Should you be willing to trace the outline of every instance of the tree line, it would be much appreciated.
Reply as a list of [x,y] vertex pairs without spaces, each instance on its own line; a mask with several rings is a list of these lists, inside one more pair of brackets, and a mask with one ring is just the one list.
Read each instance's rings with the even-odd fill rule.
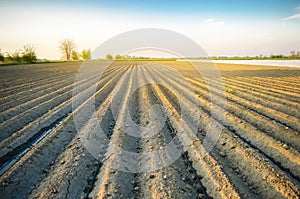
[[[36,48],[31,44],[27,44],[21,49],[19,49],[12,53],[7,52],[3,53],[0,48],[0,64],[1,62],[8,63],[36,63],[37,61]],[[66,39],[59,41],[59,48],[62,54],[62,59],[69,60],[82,60],[86,61],[91,59],[91,49],[85,49],[80,52],[76,51],[77,46],[73,40],[69,39]]]
[[[28,44],[24,46],[22,47],[24,48],[14,51],[16,52],[10,53],[6,52],[6,54],[1,53],[2,52],[0,48],[0,62],[25,63],[33,63],[37,62],[36,49],[32,44]],[[82,60],[86,61],[91,59],[91,49],[84,49],[80,52],[77,51],[77,46],[75,42],[73,40],[69,39],[64,39],[60,41],[59,42],[59,48],[62,54],[62,59],[69,60]],[[265,57],[261,55],[256,57],[257,58],[290,58],[295,59],[300,58],[300,51],[296,51],[295,50],[291,51],[289,56],[285,56],[280,54],[276,55],[272,54],[271,55],[270,57]],[[109,60],[113,60],[136,59],[140,59],[145,57],[139,57],[124,55],[118,55],[112,56],[111,54],[107,54],[105,58],[105,59]],[[213,58],[215,57],[210,57]]]
[[114,56],[110,54],[106,54],[105,59],[110,60],[124,60],[139,59],[154,59],[150,57],[135,56],[125,55],[120,55],[118,54]]
[[8,53],[7,51],[5,56],[0,49],[0,62],[19,62],[34,63],[37,61],[37,57],[36,55],[35,48],[33,45],[29,44],[26,45],[22,47],[24,48],[15,51],[14,53]]

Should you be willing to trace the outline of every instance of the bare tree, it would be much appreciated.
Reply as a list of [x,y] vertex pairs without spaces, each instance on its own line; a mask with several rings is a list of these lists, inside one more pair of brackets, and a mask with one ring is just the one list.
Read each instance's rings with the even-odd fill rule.
[[70,39],[65,39],[59,42],[60,43],[59,47],[64,57],[68,60],[72,59],[71,58],[71,53],[76,47],[76,45],[74,41]]

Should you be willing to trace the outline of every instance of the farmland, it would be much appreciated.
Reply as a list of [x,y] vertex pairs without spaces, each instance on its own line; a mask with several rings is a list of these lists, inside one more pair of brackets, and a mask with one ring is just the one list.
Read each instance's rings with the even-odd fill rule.
[[[92,63],[80,79],[76,79],[81,63],[54,63],[0,67],[1,82],[0,87],[0,194],[1,198],[296,198],[300,196],[300,69],[282,67],[217,64],[222,78],[204,78],[194,73],[193,67],[188,62],[164,61],[113,61],[99,79],[94,71],[95,68],[104,68],[107,62]],[[121,154],[115,146],[134,153],[146,153],[162,149],[174,140],[186,151],[169,164],[146,172],[128,172],[113,167],[120,158]],[[100,161],[89,151],[83,141],[82,134],[91,132],[92,115],[96,116],[99,126],[107,138],[101,145],[104,153],[110,153]],[[133,122],[142,128],[152,122],[153,115],[163,114],[164,123],[159,131],[151,136],[139,137],[133,136],[121,130],[127,123],[125,111],[129,111]],[[203,141],[212,128],[220,129],[221,133],[211,152],[202,155]],[[183,134],[191,134],[196,123],[197,128],[196,135],[189,147],[185,147]],[[158,84],[146,84],[135,91],[133,85],[147,83],[149,79]],[[180,121],[184,127],[182,132],[178,121],[184,109],[189,111]],[[168,66],[183,75],[184,79],[168,71]],[[209,70],[204,63],[193,63],[203,70]],[[112,102],[115,98],[118,112],[112,112]],[[161,158],[148,160],[146,164],[153,165]],[[150,109],[153,104],[158,104],[164,108]],[[90,103],[94,104],[95,109],[87,109]],[[77,122],[76,114],[84,113]],[[212,109],[221,114],[212,114]]]

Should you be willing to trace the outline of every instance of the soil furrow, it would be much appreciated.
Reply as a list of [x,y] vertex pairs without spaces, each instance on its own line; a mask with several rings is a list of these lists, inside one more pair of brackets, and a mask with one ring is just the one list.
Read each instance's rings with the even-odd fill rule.
[[226,80],[228,79],[223,78],[223,83],[225,83],[228,88],[232,88],[240,92],[248,92],[256,96],[257,97],[274,102],[298,109],[300,108],[299,103],[295,102],[293,102],[287,99],[286,96],[282,96],[280,97],[272,95],[270,95],[270,93],[259,90],[255,90],[248,87],[250,86],[244,86],[240,83],[236,83],[228,81]]
[[[43,92],[41,95],[33,96],[31,100],[14,107],[12,107],[0,113],[0,118],[4,120],[0,121],[0,122],[4,122],[26,111],[31,109],[32,108],[36,108],[37,106],[42,104],[47,101],[55,100],[56,97],[61,94],[66,94],[66,95],[72,91],[73,86],[76,86],[72,84],[74,83],[70,83],[66,85],[61,85],[61,86],[56,88],[56,86],[52,91],[45,93]],[[94,79],[94,77],[90,77],[92,78],[85,79],[80,81],[81,82],[76,82],[76,84],[83,84],[88,83]]]
[[[1,159],[0,157],[1,163],[3,163],[9,160],[9,158],[15,156],[21,150],[27,147],[27,145],[31,143],[34,139],[44,132],[48,127],[49,126],[41,126],[42,123],[45,123],[46,125],[50,122],[53,123],[57,123],[52,119],[56,118],[50,115],[50,120],[51,121],[47,120],[43,122],[34,122],[38,124],[38,125],[32,124],[33,128],[26,129],[25,127],[24,132],[18,132],[18,135],[9,137],[8,139],[1,142],[0,146],[7,146],[7,148],[2,147],[4,148],[0,151]],[[102,88],[95,93],[90,93],[93,91],[93,87],[91,87],[83,92],[80,92],[73,97],[73,99],[69,99],[69,100],[60,105],[61,107],[56,112],[55,116],[59,117],[61,117],[55,120],[61,120],[59,119],[61,118],[67,116],[65,115],[71,114],[72,108],[72,100],[76,100],[78,105],[75,108],[73,105],[73,109],[74,109],[86,100],[90,100],[92,95],[92,97],[100,93],[101,92],[103,92],[104,88],[108,87],[113,83],[115,79],[119,77],[121,75],[117,75],[114,79],[110,79],[110,75],[108,77],[105,84],[104,84]],[[26,132],[30,130],[30,133]],[[11,139],[14,138],[16,139]]]
[[262,87],[258,89],[259,88],[254,88],[252,87],[257,85],[249,85],[245,84],[241,81],[236,81],[235,79],[226,77],[222,77],[223,81],[228,84],[237,85],[239,88],[248,90],[252,92],[256,92],[263,95],[267,97],[267,96],[278,99],[284,103],[287,103],[296,108],[299,108],[299,99],[294,99],[293,97],[284,95],[285,94],[280,94],[272,92],[271,92],[267,89],[265,89]]
[[[0,140],[2,141],[13,133],[19,130],[24,126],[29,123],[35,120],[61,104],[62,103],[72,97],[72,88],[71,90],[72,84],[67,92],[61,91],[55,96],[46,101],[40,103],[35,106],[24,111],[19,114],[14,116],[7,120],[1,123],[0,128],[4,133],[0,135]],[[85,85],[89,85],[93,82],[87,82],[84,84],[80,85],[81,89],[83,90],[85,89]],[[16,121],[20,121],[17,124]]]
[[[262,78],[254,77],[252,79],[257,81],[261,84],[262,84],[269,86],[279,86],[283,88],[287,88],[288,90],[299,91],[300,91],[300,86],[299,84],[295,84],[295,82],[293,83],[288,81],[284,81],[281,79],[266,78]],[[267,84],[263,84],[266,83],[267,82]]]
[[[265,107],[271,108],[278,111],[285,113],[285,114],[299,118],[300,118],[300,114],[298,113],[300,109],[299,104],[296,104],[297,107],[295,108],[288,103],[286,104],[285,102],[284,104],[275,102],[272,101],[272,97],[271,99],[270,96],[263,99],[261,96],[257,97],[255,95],[252,91],[248,91],[244,92],[243,90],[240,90],[236,87],[234,87],[230,85],[225,85],[229,88],[234,89],[233,94],[237,96],[238,97],[243,98],[255,103],[258,103],[264,106]],[[211,83],[215,85],[215,88],[218,88],[221,83],[213,80],[210,80]],[[197,81],[199,80],[194,80]]]
[[168,61],[121,61],[98,61],[4,66],[0,68],[1,77],[3,81],[0,86],[0,132],[0,194],[3,199],[20,198],[196,198],[222,199],[227,198],[275,198],[300,198],[300,139],[299,112],[300,106],[299,69],[283,67],[255,66],[217,64],[215,73],[213,63],[195,63]]
[[49,83],[58,82],[66,78],[66,77],[70,77],[70,74],[74,74],[74,72],[70,72],[72,73],[69,73],[53,77],[54,76],[50,76],[48,79],[47,75],[45,78],[44,74],[36,74],[41,76],[36,76],[39,78],[37,79],[31,78],[30,80],[28,77],[28,81],[25,83],[24,84],[24,79],[22,79],[19,81],[23,83],[21,85],[17,85],[13,87],[4,88],[1,92],[6,95],[6,97],[2,99],[5,100],[12,98],[10,96],[17,93],[21,93],[25,94],[32,90],[34,91],[37,89],[43,88],[45,84]]
[[231,81],[238,83],[241,83],[243,85],[249,86],[250,88],[268,92],[272,95],[280,96],[284,96],[289,98],[293,101],[295,102],[299,102],[299,97],[295,96],[295,93],[285,92],[286,91],[277,90],[275,86],[275,88],[266,87],[268,88],[255,84],[255,82],[248,82],[248,78],[230,78],[230,82]]
[[[292,94],[297,96],[300,97],[300,94],[298,89],[296,88],[287,86],[286,84],[284,85],[277,82],[263,81],[259,78],[254,77],[250,79],[247,79],[246,82],[247,82],[266,88],[270,88],[278,90],[284,92],[282,93]],[[240,79],[240,78],[241,77],[237,78]]]
[[[227,97],[227,100],[242,106],[265,117],[271,119],[269,120],[274,120],[279,123],[298,132],[300,131],[300,127],[298,123],[298,119],[297,118],[278,111],[273,109],[270,109],[256,102],[253,102],[248,99],[239,97],[231,93],[226,93]],[[216,95],[222,96],[222,94],[224,91],[216,89],[217,88],[211,88],[210,91],[211,92]],[[200,87],[205,89],[206,87],[207,86],[199,82],[194,82],[196,85]]]
[[[6,198],[10,193],[9,197],[19,198],[28,197],[28,196],[42,179],[44,179],[49,172],[49,170],[54,163],[58,156],[65,150],[67,145],[76,135],[77,130],[80,130],[84,125],[90,114],[85,114],[85,116],[81,118],[81,120],[75,127],[73,119],[73,115],[81,111],[87,111],[86,107],[90,102],[94,98],[90,98],[80,105],[72,114],[68,115],[64,123],[63,123],[57,128],[50,132],[46,138],[42,140],[26,154],[14,165],[5,173],[0,177],[0,181],[3,183],[7,183],[7,185],[0,190],[0,194]],[[107,98],[102,94],[107,93],[103,89],[109,90],[113,87],[103,87],[94,94],[95,96],[97,93],[96,99],[100,100],[95,106],[99,106],[102,100],[100,99]],[[12,192],[11,190],[17,190],[16,186],[22,189],[26,188],[26,191],[19,192],[19,191]],[[53,191],[56,195],[59,191],[54,189]],[[25,182],[20,179],[25,178],[28,180]],[[102,93],[101,96],[98,94]]]
[[[104,162],[100,171],[97,176],[97,180],[92,191],[89,196],[94,198],[130,198],[135,196],[133,184],[132,182],[135,182],[135,177],[134,173],[126,172],[125,173],[126,167],[122,162],[122,151],[121,153],[122,148],[125,150],[136,151],[136,143],[134,138],[128,136],[122,129],[124,128],[126,111],[128,111],[128,105],[130,93],[132,87],[135,70],[130,70],[127,76],[128,85],[118,90],[122,91],[113,96],[119,103],[119,107],[117,111],[116,117],[116,122],[110,142],[106,153]],[[117,169],[119,165],[121,167],[122,171],[118,170]]]
[[[222,170],[222,166],[217,163],[216,159],[215,159],[207,153],[204,153],[205,150],[200,143],[200,142],[197,137],[195,137],[191,129],[188,124],[183,121],[179,124],[177,120],[171,119],[171,125],[175,127],[177,136],[182,143],[187,147],[185,148],[190,156],[192,162],[194,167],[197,171],[199,176],[204,176],[202,181],[207,190],[208,194],[216,198],[239,198],[239,195],[236,190],[232,186],[226,174]],[[153,90],[160,99],[162,104],[167,107],[171,111],[167,114],[169,118],[181,118],[180,113],[177,112],[176,107],[175,109],[166,97],[167,94],[161,90],[162,89],[155,84]],[[187,141],[184,137],[187,136],[194,139],[192,143],[186,143]],[[176,97],[181,97],[176,90],[172,90],[176,95]],[[155,82],[161,82],[162,78],[161,78]],[[195,144],[197,139],[198,140],[198,144]],[[152,76],[153,78],[158,76],[156,75]],[[152,65],[147,67],[154,67]],[[170,87],[172,86],[169,82]]]
[[[1,112],[6,110],[10,108],[12,108],[27,102],[46,93],[50,91],[51,92],[62,87],[63,86],[67,84],[71,84],[72,82],[72,78],[70,78],[65,81],[59,82],[61,81],[59,81],[54,84],[49,84],[43,85],[43,87],[41,89],[37,90],[32,90],[24,94],[22,92],[14,94],[15,95],[10,95],[11,99],[5,103],[2,103],[0,106],[0,110]],[[18,99],[17,101],[13,99]]]
[[[151,164],[154,169],[158,160],[159,161],[163,162],[162,168],[158,168],[153,171],[151,170],[140,174],[139,178],[139,182],[142,191],[139,198],[158,198],[162,197],[167,198],[208,198],[206,191],[201,182],[198,175],[194,171],[190,162],[185,154],[181,156],[179,155],[178,159],[171,163],[166,163],[164,157],[173,155],[161,152],[154,158],[156,159],[151,158],[151,162],[144,161],[144,164]],[[140,147],[141,153],[147,153],[145,154],[153,153],[159,150],[164,150],[165,148],[173,139],[170,124],[165,123],[162,129],[153,136],[141,139],[141,143]],[[151,85],[148,84],[140,88],[140,95],[139,99],[140,109],[139,113],[140,117],[139,124],[143,127],[149,126],[149,121],[154,121],[150,114],[151,105],[160,104],[158,98],[153,93],[151,89]],[[145,70],[142,71],[144,77],[138,78],[141,80],[145,80]],[[160,111],[161,112],[152,113],[152,115],[158,115],[164,112]],[[176,146],[181,146],[178,142]]]
[[[275,183],[267,182],[271,184],[267,184],[261,186],[266,186],[266,185],[270,186],[271,185],[273,186],[276,191],[280,191],[282,195],[283,194],[288,194],[286,193],[297,195],[297,188],[295,188],[295,185],[294,185],[290,182],[284,177],[280,175],[279,174],[280,178],[282,178],[285,180],[279,180],[283,182],[281,183]],[[263,168],[268,169],[264,171],[266,172],[270,175],[273,174],[271,175],[275,178],[278,178],[278,176],[276,177],[276,175],[272,172],[274,171],[274,167],[270,166],[273,164],[267,163],[268,166]],[[287,193],[282,192],[283,187],[288,187],[286,186],[293,188],[286,192]],[[257,169],[254,165],[250,166],[251,165],[246,165],[251,167],[247,168],[253,171],[251,172],[254,172],[253,167],[256,169]],[[260,175],[259,172],[260,169],[259,169],[255,172],[258,172],[257,175]],[[280,170],[276,169],[278,173],[282,173]],[[242,162],[247,162],[249,161],[247,159]],[[255,156],[259,157],[259,155],[257,153]],[[246,157],[249,159],[248,155],[243,158],[247,158]],[[242,160],[238,160],[237,162],[241,161]],[[175,91],[177,89],[174,89],[174,93]],[[270,187],[269,187],[270,189],[274,189]],[[169,85],[173,85],[175,84],[171,84]],[[232,157],[236,157],[238,156],[234,156]],[[239,142],[243,143],[242,141]],[[256,158],[252,159],[255,160],[255,159]],[[229,161],[234,161],[232,160],[231,160]],[[164,72],[163,74],[165,74]],[[232,140],[234,140],[233,138]],[[234,143],[233,145],[235,145]],[[233,147],[232,149],[234,149]],[[260,159],[262,159],[261,157]],[[264,194],[266,194],[265,192]],[[222,149],[221,150],[222,152]],[[244,154],[244,151],[243,152]],[[285,184],[286,183],[288,184]],[[275,192],[274,193],[275,195]]]
[[[40,117],[41,117],[49,111],[55,109],[56,106],[58,106],[65,101],[72,98],[73,89],[72,91],[73,86],[71,84],[69,91],[65,92],[63,92],[52,98],[51,98],[47,101],[41,103],[36,106],[25,111],[19,114],[2,123],[1,122],[0,128],[4,130],[5,134],[1,134],[0,136],[1,140],[2,140],[12,133],[13,133],[21,129],[24,125],[29,123]],[[79,85],[77,89],[81,89],[81,91],[82,91],[90,87],[95,83],[92,82],[96,79],[94,78],[90,80],[89,81]],[[19,118],[24,118],[18,122],[20,123],[15,123],[15,121]],[[108,78],[112,78],[110,77],[105,77]]]
[[[240,137],[246,140],[250,143],[254,143],[258,146],[254,149],[262,148],[263,150],[259,151],[266,156],[275,164],[285,171],[287,174],[291,175],[294,179],[299,180],[300,173],[299,169],[300,156],[298,152],[290,148],[289,150],[285,149],[283,145],[279,144],[271,138],[267,136],[264,136],[263,132],[258,132],[250,126],[250,127],[244,125],[247,123],[244,123],[243,129],[239,128],[239,119],[237,122],[234,117],[230,117],[230,114],[226,116],[227,121],[223,121],[222,118],[218,117],[220,115],[215,115],[214,118],[232,132],[234,133],[238,132]],[[213,109],[209,102],[205,101],[201,101],[201,104],[209,107],[205,109],[205,106],[201,106],[208,112]],[[189,95],[191,100],[195,94],[190,91],[190,95],[182,86],[182,93],[186,92],[185,97]],[[177,82],[173,81],[173,85],[177,85],[177,88],[180,88],[183,83],[179,84],[180,80],[176,79]],[[214,105],[215,110],[219,106],[221,108],[223,107],[219,105]],[[174,75],[168,78],[170,81]],[[222,112],[222,110],[218,110],[218,112]],[[280,162],[283,164],[281,166]],[[253,146],[255,145],[250,145]]]
[[[53,165],[49,174],[32,194],[31,197],[36,198],[55,197],[55,193],[51,190],[59,190],[58,198],[59,197],[67,198],[66,197],[72,198],[87,197],[96,179],[95,177],[102,165],[102,162],[98,159],[92,156],[83,144],[83,143],[86,138],[95,134],[104,133],[109,138],[114,127],[114,119],[109,108],[112,96],[112,88],[109,92],[109,94],[101,104],[98,109],[93,115],[86,123],[78,134],[68,145],[65,150],[56,161]],[[107,148],[107,143],[106,139],[97,139],[101,144],[103,148]],[[73,174],[76,169],[77,176],[74,176]],[[100,125],[96,125],[98,120]],[[118,77],[114,80],[117,82]]]
[[[287,128],[286,126],[279,123],[279,124],[260,114],[250,110],[242,105],[236,103],[229,100],[228,99],[226,110],[232,115],[237,117],[236,120],[240,120],[237,122],[240,123],[246,122],[250,124],[257,129],[261,130],[265,134],[269,135],[284,143],[288,144],[294,147],[299,151],[300,149],[299,141],[298,132],[292,130]],[[211,100],[209,99],[210,97],[209,92],[204,89],[203,88],[196,85],[195,90],[195,91],[199,96],[199,98],[203,98],[206,100]],[[226,99],[219,96],[213,96],[220,101]],[[284,130],[285,134],[281,134]],[[195,80],[192,80],[192,85],[194,81]]]

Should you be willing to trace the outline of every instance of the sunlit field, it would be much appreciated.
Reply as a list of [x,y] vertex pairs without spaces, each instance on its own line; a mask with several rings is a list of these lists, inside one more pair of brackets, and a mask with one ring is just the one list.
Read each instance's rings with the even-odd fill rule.
[[[0,194],[2,198],[180,198],[297,198],[300,194],[299,188],[300,166],[300,127],[299,123],[300,93],[300,69],[283,67],[217,64],[222,79],[217,80],[213,78],[204,79],[192,72],[192,65],[187,62],[165,61],[114,61],[106,70],[101,79],[95,83],[92,67],[86,78],[74,83],[81,62],[0,66],[1,85],[0,141],[1,185]],[[182,134],[190,132],[196,120],[198,127],[195,139],[181,156],[169,165],[149,172],[136,173],[118,170],[111,167],[122,155],[114,146],[137,153],[156,151],[166,146],[176,136],[180,148],[184,146]],[[134,137],[120,130],[125,124],[125,110],[129,110],[132,120],[140,127],[148,125],[152,117],[160,112],[158,109],[149,109],[154,103],[166,108],[163,113],[165,118],[164,125],[156,135],[145,138]],[[99,125],[108,139],[102,149],[111,154],[99,162],[83,145],[81,133],[93,131],[89,126],[92,114],[96,114]],[[213,149],[204,156],[200,154],[203,141],[211,127],[223,128]],[[91,100],[95,100],[95,109],[82,116],[78,127],[74,123],[74,114],[86,109]],[[165,71],[161,65],[168,66],[184,75],[186,82]],[[183,118],[184,132],[179,130],[178,119],[185,106],[191,114]],[[135,82],[146,82],[150,78],[159,84],[146,84],[131,94]],[[112,101],[118,96],[119,111],[115,116],[112,112]],[[219,115],[211,115],[212,108],[219,112],[224,112],[224,118]],[[211,95],[219,102],[212,106]],[[73,89],[76,83],[79,92],[74,95]],[[155,164],[154,159],[149,159],[146,164]],[[198,67],[204,67],[205,63],[198,63]],[[93,67],[103,67],[100,62]],[[118,95],[113,94],[117,88]]]

